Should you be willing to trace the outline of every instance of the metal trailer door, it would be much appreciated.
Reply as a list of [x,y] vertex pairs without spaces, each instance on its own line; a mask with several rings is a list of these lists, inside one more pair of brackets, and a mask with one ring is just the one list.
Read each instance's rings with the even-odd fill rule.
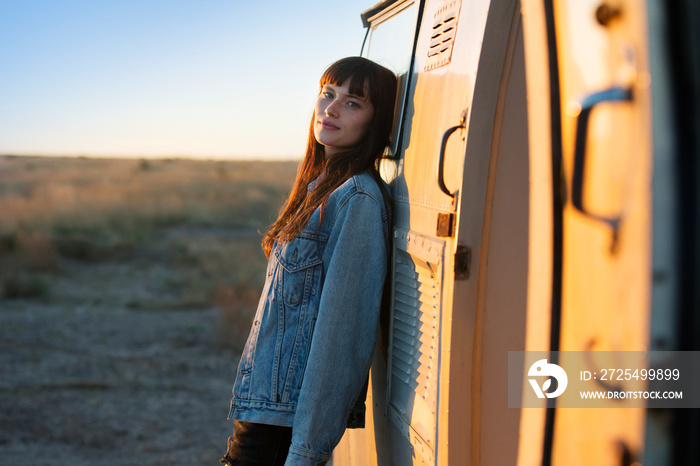
[[388,342],[386,411],[390,420],[390,438],[398,464],[446,464],[461,445],[449,442],[457,411],[450,409],[457,395],[451,382],[456,354],[460,367],[463,355],[452,352],[453,332],[453,292],[456,279],[467,278],[470,251],[457,241],[458,214],[461,203],[469,193],[463,189],[466,144],[474,86],[489,5],[488,1],[446,1],[434,0],[425,2],[420,30],[417,37],[411,87],[404,117],[400,157],[397,164],[397,176],[392,184],[395,207],[392,300]]
[[[371,415],[375,421],[364,431],[348,432],[334,454],[334,464],[479,464],[482,452],[493,465],[505,457],[516,458],[518,414],[515,410],[508,412],[505,394],[507,349],[523,349],[526,283],[527,279],[528,153],[522,34],[518,1],[433,0],[420,3],[418,32],[410,72],[404,79],[408,86],[405,99],[401,104],[395,162],[387,164],[395,202],[391,313],[386,356],[379,353],[372,368]],[[382,31],[382,12],[371,22],[373,35]],[[484,381],[501,383],[501,387],[491,394]],[[374,53],[371,35],[368,56],[382,62]],[[504,423],[508,422],[508,441],[504,445]],[[487,242],[494,247],[482,249]],[[487,366],[495,361],[499,367]]]
[[[501,398],[500,410],[494,409],[506,388],[484,387],[484,380],[504,382],[507,347],[517,344],[517,338],[511,340],[509,330],[523,333],[515,318],[508,321],[508,316],[524,315],[524,293],[508,293],[526,282],[527,254],[516,251],[509,269],[507,248],[527,245],[527,138],[525,110],[524,70],[517,1],[465,1],[432,1],[426,2],[416,48],[411,90],[406,110],[397,177],[392,184],[396,207],[391,332],[389,340],[387,410],[393,426],[410,442],[413,464],[481,464],[483,453],[490,453],[494,465],[509,450],[515,458],[517,438],[517,412],[508,413],[505,396]],[[493,363],[503,362],[500,381]],[[501,247],[492,255],[491,240]],[[516,204],[515,211],[509,216],[507,207]],[[412,463],[394,458],[396,465]],[[506,430],[513,433],[504,444]]]
[[[651,176],[652,160],[650,86],[645,2],[626,0],[602,3],[597,0],[522,0],[528,93],[534,105],[530,108],[531,164],[541,170],[537,177],[549,172],[552,204],[552,272],[550,314],[546,321],[551,327],[548,349],[555,351],[643,351],[649,349],[651,282]],[[606,409],[574,409],[526,410],[522,417],[519,464],[616,465],[641,461],[644,445],[646,410],[625,408],[622,400],[610,400]],[[541,338],[548,333],[537,320],[542,310],[529,306],[527,349],[541,350]],[[591,371],[601,370],[593,352]]]

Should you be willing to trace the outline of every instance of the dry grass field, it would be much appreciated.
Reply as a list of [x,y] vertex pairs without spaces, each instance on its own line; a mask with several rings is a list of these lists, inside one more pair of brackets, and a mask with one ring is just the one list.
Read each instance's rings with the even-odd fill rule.
[[231,426],[225,419],[239,351],[247,333],[264,275],[265,259],[260,249],[260,233],[273,219],[291,184],[296,168],[295,162],[250,162],[68,158],[0,156],[0,464],[132,465],[218,464]]

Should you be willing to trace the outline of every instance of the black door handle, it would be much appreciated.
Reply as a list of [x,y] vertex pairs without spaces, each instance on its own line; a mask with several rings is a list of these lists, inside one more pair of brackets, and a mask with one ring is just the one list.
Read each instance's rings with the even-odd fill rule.
[[585,173],[586,142],[590,115],[596,105],[607,102],[624,102],[633,100],[632,90],[619,87],[614,87],[609,89],[588,95],[580,103],[581,109],[577,118],[574,157],[574,166],[572,184],[572,204],[578,211],[591,218],[609,225],[613,231],[614,243],[616,240],[617,230],[622,216],[607,216],[599,215],[588,210],[583,203],[583,189]]
[[442,138],[439,155],[439,159],[437,177],[438,185],[441,191],[453,199],[455,198],[455,194],[446,187],[444,179],[444,161],[447,142],[452,134],[459,129],[464,129],[466,126],[466,110],[464,110],[460,118],[460,124],[447,129]]

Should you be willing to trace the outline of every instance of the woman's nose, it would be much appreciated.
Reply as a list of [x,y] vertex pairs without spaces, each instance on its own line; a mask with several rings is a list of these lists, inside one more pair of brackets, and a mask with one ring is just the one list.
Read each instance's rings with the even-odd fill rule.
[[337,100],[333,100],[325,109],[325,111],[326,115],[331,116],[337,117],[338,115],[338,105]]

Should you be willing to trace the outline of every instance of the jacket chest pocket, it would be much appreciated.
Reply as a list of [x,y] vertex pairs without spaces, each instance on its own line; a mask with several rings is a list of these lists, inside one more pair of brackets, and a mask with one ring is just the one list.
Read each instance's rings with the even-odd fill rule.
[[290,305],[299,304],[304,298],[316,293],[320,278],[323,250],[326,242],[314,239],[299,236],[288,242],[280,243],[275,251],[276,258],[284,271],[281,275],[281,286],[282,296],[285,302]]

